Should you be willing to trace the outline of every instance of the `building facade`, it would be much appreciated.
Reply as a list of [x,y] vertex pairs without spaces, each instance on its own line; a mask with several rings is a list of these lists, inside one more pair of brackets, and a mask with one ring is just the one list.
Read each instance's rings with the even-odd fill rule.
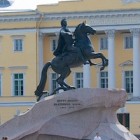
[[[90,37],[95,51],[103,53],[109,60],[109,66],[104,71],[100,71],[100,66],[92,67],[88,65],[84,65],[80,67],[71,69],[72,73],[66,80],[67,83],[78,88],[107,88],[111,89],[122,88],[127,89],[128,97],[125,108],[120,109],[118,112],[123,113],[129,112],[130,116],[130,131],[136,135],[140,134],[140,121],[139,117],[140,111],[140,85],[139,81],[140,77],[140,54],[139,56],[140,48],[140,9],[139,11],[140,3],[125,4],[120,0],[105,0],[104,5],[101,0],[78,0],[76,1],[59,2],[58,4],[50,5],[38,5],[36,10],[8,11],[2,11],[0,14],[0,84],[0,120],[1,124],[17,115],[18,115],[26,111],[35,104],[36,100],[34,93],[39,81],[42,68],[45,63],[52,60],[53,56],[53,52],[56,48],[60,29],[60,22],[62,18],[67,18],[69,28],[72,32],[78,24],[85,21],[97,31],[96,35]],[[53,72],[50,67],[48,74],[48,79],[46,85],[47,90],[51,91],[58,86],[55,80],[57,79],[58,75]],[[95,62],[100,63],[100,60],[92,60]]]

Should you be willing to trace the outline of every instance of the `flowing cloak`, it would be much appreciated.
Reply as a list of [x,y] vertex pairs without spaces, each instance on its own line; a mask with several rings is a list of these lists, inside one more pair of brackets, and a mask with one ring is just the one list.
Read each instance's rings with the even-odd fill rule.
[[67,32],[71,33],[69,29],[64,27],[62,27],[60,31],[58,42],[58,45],[56,49],[53,54],[56,56],[61,55],[63,53],[64,53],[66,42],[64,38],[64,34],[62,33],[67,33]]

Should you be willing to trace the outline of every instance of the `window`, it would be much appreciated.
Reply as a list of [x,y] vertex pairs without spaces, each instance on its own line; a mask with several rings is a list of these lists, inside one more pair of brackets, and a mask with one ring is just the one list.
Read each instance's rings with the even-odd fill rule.
[[75,74],[75,84],[76,88],[83,88],[83,73],[82,72],[78,72],[76,73]]
[[57,48],[57,44],[58,42],[56,38],[52,38],[51,43],[51,51],[53,51]]
[[56,81],[57,77],[58,79],[58,74],[54,73],[52,73],[51,76],[51,89],[52,91],[59,87],[58,83]]
[[14,51],[23,51],[23,39],[14,39]]
[[125,36],[124,39],[124,48],[127,49],[133,48],[133,37],[129,35],[127,36]]
[[24,92],[24,77],[23,73],[17,73],[13,74],[13,95],[16,96],[23,96]]
[[103,88],[108,88],[108,72],[100,72],[100,87]]
[[107,50],[108,48],[108,40],[106,36],[102,37],[100,39],[100,50]]
[[125,86],[126,92],[130,94],[133,93],[133,71],[125,71]]

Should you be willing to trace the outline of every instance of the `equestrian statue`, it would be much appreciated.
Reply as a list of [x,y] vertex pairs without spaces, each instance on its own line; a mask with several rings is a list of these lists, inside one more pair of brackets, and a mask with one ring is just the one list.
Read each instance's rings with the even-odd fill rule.
[[52,95],[57,91],[61,89],[65,90],[64,91],[72,89],[75,89],[75,87],[69,85],[64,82],[65,79],[70,75],[71,71],[70,69],[76,67],[80,66],[83,64],[90,64],[90,66],[95,65],[97,64],[91,62],[91,59],[95,59],[100,58],[102,61],[102,65],[100,69],[101,71],[104,70],[105,67],[108,66],[108,60],[102,53],[94,51],[90,40],[88,36],[89,35],[93,35],[97,32],[91,26],[87,25],[85,21],[77,26],[73,34],[68,28],[66,19],[62,19],[61,22],[61,24],[62,28],[61,28],[58,41],[58,45],[56,49],[53,54],[54,54],[55,57],[53,58],[51,62],[47,62],[44,66],[42,70],[41,77],[39,84],[36,89],[35,94],[38,98],[37,100],[39,101],[42,95],[46,93],[44,90],[47,78],[47,72],[49,67],[51,67],[53,71],[60,75],[56,81],[59,85],[59,87],[53,91],[50,95]]

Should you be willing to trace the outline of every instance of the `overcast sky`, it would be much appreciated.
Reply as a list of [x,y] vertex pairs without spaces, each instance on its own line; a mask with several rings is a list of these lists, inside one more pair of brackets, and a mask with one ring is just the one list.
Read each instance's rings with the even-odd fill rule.
[[[3,10],[1,11],[9,9],[7,10],[9,10],[13,9],[11,10],[18,9],[16,10],[20,9],[22,10],[23,9],[30,9],[35,10],[37,6],[37,5],[46,4],[54,4],[59,2],[60,1],[69,1],[71,0],[7,0],[13,3],[12,6],[5,8],[0,8],[0,11]],[[125,4],[136,2],[140,2],[140,0],[120,0]],[[73,0],[71,1],[76,1],[77,0]]]
[[51,4],[58,3],[58,1],[69,1],[67,0],[10,0],[8,1],[12,1],[13,5],[12,3],[12,6],[5,8],[3,9],[36,9],[36,6],[42,4]]

